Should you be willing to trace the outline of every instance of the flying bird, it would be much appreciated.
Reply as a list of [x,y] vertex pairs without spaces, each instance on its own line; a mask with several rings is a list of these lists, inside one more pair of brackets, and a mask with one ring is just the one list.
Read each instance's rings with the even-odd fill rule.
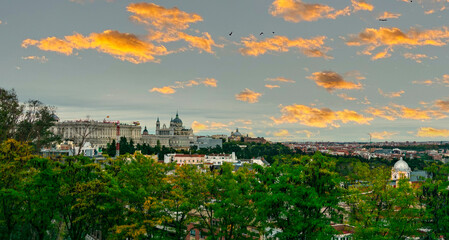
[[275,34],[275,32],[272,32],[272,34]]
[[377,19],[380,21],[386,21],[388,20],[384,18],[382,19]]
[[258,35],[263,35],[265,33],[262,32]]
[[229,35],[230,36],[234,33],[232,32],[230,32]]

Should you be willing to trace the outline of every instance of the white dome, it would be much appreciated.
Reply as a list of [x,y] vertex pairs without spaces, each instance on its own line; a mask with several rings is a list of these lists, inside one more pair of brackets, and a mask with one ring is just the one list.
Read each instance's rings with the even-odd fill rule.
[[395,163],[393,168],[394,170],[400,172],[398,171],[405,172],[411,172],[411,170],[407,163],[401,158],[400,160]]

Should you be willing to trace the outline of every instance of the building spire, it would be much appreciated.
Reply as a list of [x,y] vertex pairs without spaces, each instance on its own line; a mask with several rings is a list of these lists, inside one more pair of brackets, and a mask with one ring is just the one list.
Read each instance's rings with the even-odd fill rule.
[[159,122],[159,117],[157,117],[157,122]]
[[176,113],[176,118],[178,118],[178,109]]

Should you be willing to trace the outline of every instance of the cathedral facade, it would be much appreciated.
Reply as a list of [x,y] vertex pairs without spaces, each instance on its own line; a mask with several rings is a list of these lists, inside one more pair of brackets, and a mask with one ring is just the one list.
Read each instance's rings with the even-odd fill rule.
[[183,121],[179,118],[179,114],[177,113],[175,118],[170,120],[168,128],[166,124],[161,125],[159,118],[157,118],[156,125],[156,131],[154,135],[148,133],[148,131],[145,126],[142,136],[141,143],[146,143],[153,147],[155,147],[159,142],[160,146],[170,147],[179,150],[188,150],[192,144],[196,141],[196,137],[193,134],[193,129],[189,129],[183,126]]

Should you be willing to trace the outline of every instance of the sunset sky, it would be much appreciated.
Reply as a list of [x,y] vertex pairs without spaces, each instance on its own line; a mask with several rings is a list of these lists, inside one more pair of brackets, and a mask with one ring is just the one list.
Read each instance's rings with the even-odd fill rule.
[[186,127],[192,127],[197,135],[228,134],[238,128],[244,135],[263,136],[274,141],[367,141],[370,133],[374,141],[406,141],[449,140],[449,0],[303,0],[174,0],[152,1],[98,0],[68,0],[48,1],[10,0],[0,2],[0,87],[8,89],[14,88],[21,101],[36,99],[56,107],[58,116],[63,120],[81,119],[88,115],[95,120],[111,119],[126,122],[140,121],[153,134],[157,117],[167,125],[177,110]]

